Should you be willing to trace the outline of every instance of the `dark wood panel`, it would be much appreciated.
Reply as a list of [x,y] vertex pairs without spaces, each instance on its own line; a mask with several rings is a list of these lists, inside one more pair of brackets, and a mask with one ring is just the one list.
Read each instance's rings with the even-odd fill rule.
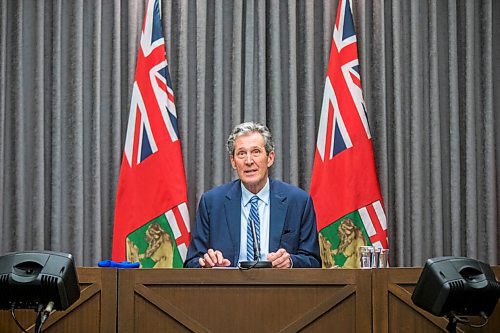
[[[64,312],[54,312],[44,326],[44,332],[140,332],[151,331],[194,332],[319,332],[335,330],[341,332],[446,332],[447,319],[433,316],[412,304],[411,296],[421,272],[422,268],[398,268],[367,270],[327,270],[319,269],[259,270],[241,271],[233,269],[155,269],[125,270],[90,268],[77,268],[81,289],[81,298]],[[458,332],[497,332],[500,325],[500,307],[498,305],[487,326],[479,330],[459,325]],[[0,332],[20,332],[7,311],[0,311]],[[32,310],[18,310],[17,314],[21,324],[32,332],[35,314]],[[500,267],[493,267],[495,274],[500,276]]]
[[[447,332],[446,327],[449,321],[445,318],[437,317],[415,306],[411,300],[411,296],[423,268],[392,268],[390,269],[381,269],[373,270],[372,281],[372,297],[374,310],[373,315],[373,332],[377,333],[396,332]],[[458,325],[457,332],[487,332],[498,333],[500,325],[500,307],[497,303],[495,310],[486,326],[480,329],[462,325]],[[500,267],[496,266],[493,269],[497,277],[500,276]]]
[[[116,332],[117,287],[117,273],[116,269],[83,268],[78,268],[77,271],[81,292],[80,297],[74,304],[64,311],[54,311],[43,326],[43,331],[49,333],[54,333],[58,332],[65,333],[69,332],[73,333],[104,332]],[[22,326],[30,332],[34,332],[34,324],[36,317],[36,313],[32,310],[17,310],[16,315]],[[10,311],[0,311],[0,332],[18,332],[20,331],[11,317]]]
[[[118,322],[118,332],[140,332],[159,328],[163,331],[224,332],[315,332],[333,329],[343,332],[371,332],[371,275],[369,271],[351,270],[296,269],[290,270],[258,270],[242,271],[231,269],[204,270],[200,269],[180,269],[146,270],[119,270],[119,318],[128,318]],[[360,309],[363,316],[355,316]]]

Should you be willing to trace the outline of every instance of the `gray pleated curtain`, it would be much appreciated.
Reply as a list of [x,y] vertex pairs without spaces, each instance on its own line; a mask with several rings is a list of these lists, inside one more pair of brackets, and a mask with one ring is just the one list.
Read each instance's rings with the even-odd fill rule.
[[[380,183],[387,213],[392,266],[422,265],[428,256],[461,255],[480,259],[492,264],[499,264],[500,148],[500,113],[497,108],[500,101],[500,2],[491,0],[471,1],[353,0],[362,78]],[[145,1],[5,0],[0,5],[0,252],[44,249],[73,253],[78,265],[94,266],[99,260],[110,257],[115,198]],[[189,207],[192,221],[201,192],[234,178],[224,147],[229,130],[244,119],[267,123],[275,136],[277,158],[270,175],[309,189],[316,137],[337,1],[216,1],[161,1],[168,59],[173,81],[189,194]]]

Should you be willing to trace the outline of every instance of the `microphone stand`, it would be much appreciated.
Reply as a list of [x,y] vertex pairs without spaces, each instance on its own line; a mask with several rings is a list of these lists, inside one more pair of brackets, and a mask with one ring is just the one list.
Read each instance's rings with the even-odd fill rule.
[[249,219],[249,224],[250,222],[252,232],[253,240],[253,247],[254,261],[242,261],[239,263],[239,267],[243,269],[262,268],[272,268],[272,262],[265,260],[267,261],[261,261],[260,258],[260,245],[259,241],[257,237],[255,225],[254,221],[251,219]]

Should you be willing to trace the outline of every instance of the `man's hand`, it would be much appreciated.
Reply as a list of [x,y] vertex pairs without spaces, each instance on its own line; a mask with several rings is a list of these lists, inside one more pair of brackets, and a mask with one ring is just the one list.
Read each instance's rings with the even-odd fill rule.
[[281,248],[276,252],[272,252],[267,255],[267,260],[271,261],[272,263],[273,268],[291,268],[291,262],[290,255],[285,249]]
[[224,258],[222,253],[218,250],[214,251],[213,249],[208,249],[207,253],[204,254],[204,256],[199,258],[199,263],[202,268],[223,267],[227,267],[231,265],[231,263],[229,260]]

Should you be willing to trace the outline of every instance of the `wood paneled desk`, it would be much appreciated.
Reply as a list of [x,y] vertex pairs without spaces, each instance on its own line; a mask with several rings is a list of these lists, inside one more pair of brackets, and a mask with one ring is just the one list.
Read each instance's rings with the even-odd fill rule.
[[[220,269],[210,270],[199,269],[194,271],[190,270],[173,270],[168,274],[155,270],[121,271],[119,277],[119,295],[118,316],[128,320],[117,323],[119,332],[139,332],[142,328],[146,331],[161,327],[166,331],[179,332],[188,331],[203,332],[295,332],[302,330],[312,332],[325,332],[335,328],[339,332],[371,332],[371,271],[351,270],[334,270],[310,269],[276,270],[265,269],[244,271]],[[148,317],[152,320],[141,320]]]
[[[342,332],[446,332],[447,319],[435,317],[413,305],[411,295],[421,272],[421,268],[397,268],[366,270],[349,270],[303,269],[281,270],[268,269],[241,271],[234,269],[160,269],[123,269],[77,268],[81,289],[81,298],[66,311],[53,313],[43,327],[45,332],[175,332]],[[459,326],[458,332],[500,332],[500,306],[497,306],[487,326],[480,330]],[[0,311],[0,332],[20,332],[7,311]],[[34,325],[35,313],[31,310],[17,310],[17,316],[25,328]],[[498,280],[500,267],[493,267]]]

